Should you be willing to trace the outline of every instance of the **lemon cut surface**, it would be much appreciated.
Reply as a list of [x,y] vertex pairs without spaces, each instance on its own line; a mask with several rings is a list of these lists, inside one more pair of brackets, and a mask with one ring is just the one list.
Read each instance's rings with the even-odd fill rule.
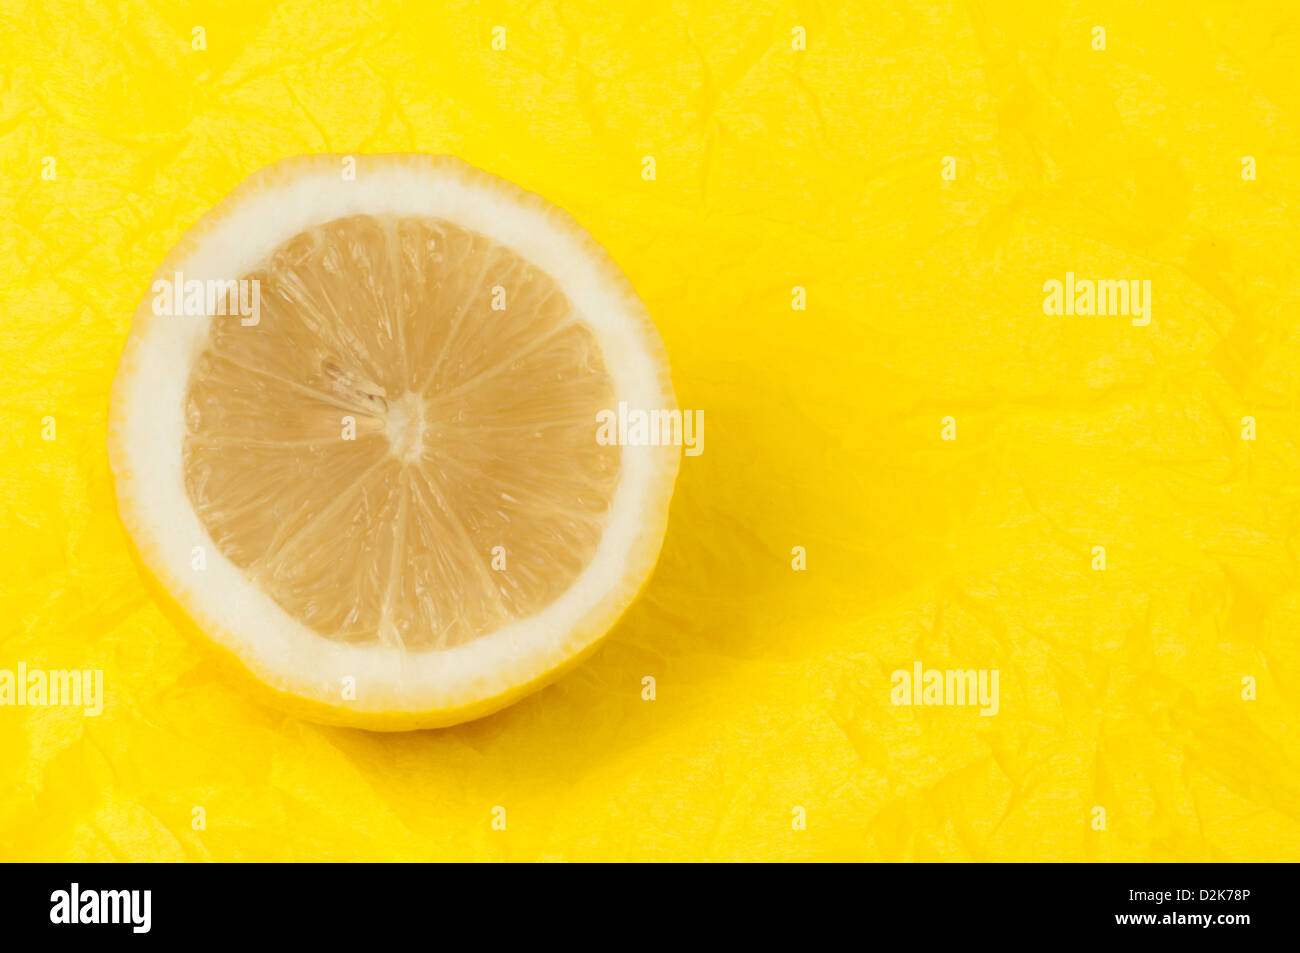
[[418,156],[362,157],[355,182],[340,179],[338,156],[289,160],[259,173],[189,231],[154,279],[221,288],[220,306],[200,313],[162,313],[152,293],[136,315],[114,386],[110,448],[122,517],[146,566],[207,639],[228,652],[280,701],[320,720],[391,729],[449,724],[493,710],[553,677],[592,648],[636,595],[658,556],[678,460],[675,447],[601,445],[596,414],[619,405],[671,411],[676,408],[659,334],[621,272],[575,222],[537,197],[451,158]]

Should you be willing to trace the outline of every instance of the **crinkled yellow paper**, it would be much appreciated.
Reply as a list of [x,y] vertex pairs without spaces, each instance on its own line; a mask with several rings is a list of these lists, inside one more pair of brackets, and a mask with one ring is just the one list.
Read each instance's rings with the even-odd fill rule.
[[[41,3],[3,2],[0,35],[0,666],[102,669],[107,703],[98,718],[69,707],[0,707],[0,859],[1300,859],[1300,23],[1294,3],[632,3]],[[663,556],[650,586],[593,659],[554,686],[493,717],[446,731],[383,736],[298,722],[252,700],[166,619],[139,577],[117,519],[104,442],[109,383],[133,312],[153,270],[185,229],[253,170],[289,154],[321,152],[452,152],[564,206],[614,253],[661,326],[682,406],[705,410],[704,454],[684,459]],[[925,667],[999,670],[1000,708],[892,706],[891,672]],[[1077,277],[1151,280],[1153,319],[1043,314],[1044,282]]]

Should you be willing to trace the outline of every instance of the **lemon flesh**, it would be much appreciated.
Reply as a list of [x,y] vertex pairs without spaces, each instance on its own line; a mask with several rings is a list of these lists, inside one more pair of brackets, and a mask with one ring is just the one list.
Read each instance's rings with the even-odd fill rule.
[[619,476],[619,448],[593,441],[595,414],[614,400],[597,342],[551,279],[502,246],[448,222],[388,215],[339,219],[293,237],[248,277],[260,283],[258,323],[217,319],[190,377],[186,401],[185,478],[190,500],[216,545],[285,610],[328,639],[426,649],[462,644],[540,610],[570,586],[595,553]]

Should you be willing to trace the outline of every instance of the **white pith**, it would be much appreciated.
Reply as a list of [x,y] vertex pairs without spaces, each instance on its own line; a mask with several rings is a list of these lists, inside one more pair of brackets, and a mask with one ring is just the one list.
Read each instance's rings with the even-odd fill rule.
[[[148,293],[140,308],[114,391],[114,460],[119,496],[130,504],[129,526],[152,570],[213,638],[240,658],[260,678],[278,690],[331,705],[363,712],[422,711],[468,706],[544,674],[601,637],[603,629],[580,626],[612,592],[628,586],[628,560],[645,531],[644,513],[661,505],[663,471],[674,448],[622,447],[621,477],[595,557],[566,592],[537,614],[451,649],[419,651],[376,645],[352,645],[324,638],[287,613],[218,550],[191,506],[183,477],[184,399],[193,363],[205,347],[211,318],[153,316]],[[356,214],[422,215],[450,221],[499,242],[551,276],[598,339],[616,398],[635,408],[675,407],[660,364],[648,350],[638,304],[566,219],[536,200],[528,201],[453,164],[402,162],[399,157],[357,157],[357,179],[343,180],[338,163],[316,162],[233,200],[208,230],[157,274],[161,278],[179,270],[187,281],[244,277],[282,243],[308,228]],[[195,546],[203,546],[206,568],[198,572],[191,567]],[[356,700],[344,697],[348,678],[355,682]]]

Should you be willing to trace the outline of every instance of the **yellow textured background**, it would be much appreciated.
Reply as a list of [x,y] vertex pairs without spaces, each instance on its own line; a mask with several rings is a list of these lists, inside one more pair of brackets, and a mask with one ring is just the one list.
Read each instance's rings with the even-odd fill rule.
[[[1300,859],[1300,590],[1295,549],[1300,538],[1300,125],[1300,28],[1294,3],[899,4],[560,2],[521,4],[2,3],[0,28],[0,667],[103,668],[108,706],[98,719],[71,709],[0,708],[0,859],[647,858]],[[534,190],[573,213],[619,260],[662,328],[682,406],[706,410],[705,455],[684,460],[665,549],[654,580],[596,657],[556,685],[489,719],[445,731],[383,736],[298,722],[253,702],[167,621],[142,586],[116,517],[104,442],[109,383],[132,314],[155,267],[183,231],[251,171],[286,155],[317,152],[448,151]],[[889,674],[913,663],[1001,670],[1001,712],[889,706]],[[1042,282],[1065,273],[1153,281],[1154,321],[1042,315]],[[658,678],[658,700],[641,700],[641,676]],[[1258,181],[1241,179],[1241,156],[1257,157]],[[807,287],[807,312],[791,310],[792,286]],[[1108,830],[1090,829],[1092,806],[1107,807]],[[1258,700],[1241,700],[1241,676],[1257,678]],[[492,26],[507,27],[507,50],[490,50]],[[939,440],[943,416],[956,417],[958,440]],[[641,156],[657,158],[657,181],[641,180]],[[794,545],[807,547],[808,571],[791,571]],[[1092,546],[1107,547],[1107,571],[1091,570]],[[1242,416],[1257,418],[1258,440],[1240,439]],[[43,416],[57,417],[58,440],[40,439]],[[941,180],[943,156],[957,158],[957,181]],[[1107,28],[1107,50],[1091,49],[1092,26]],[[791,50],[792,27],[807,29],[807,51]],[[207,51],[191,50],[192,26],[205,27]],[[490,829],[495,805],[507,808],[507,831]],[[40,179],[42,157],[56,157],[57,179]],[[191,830],[193,806],[206,807],[207,830]],[[807,809],[807,831],[792,830],[793,807]]]

